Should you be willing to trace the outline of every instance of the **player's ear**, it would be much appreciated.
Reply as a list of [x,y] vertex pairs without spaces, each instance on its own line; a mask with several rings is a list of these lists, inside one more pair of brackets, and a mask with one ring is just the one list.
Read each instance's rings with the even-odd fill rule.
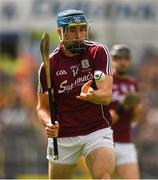
[[60,40],[62,39],[62,32],[61,28],[57,28],[57,33]]

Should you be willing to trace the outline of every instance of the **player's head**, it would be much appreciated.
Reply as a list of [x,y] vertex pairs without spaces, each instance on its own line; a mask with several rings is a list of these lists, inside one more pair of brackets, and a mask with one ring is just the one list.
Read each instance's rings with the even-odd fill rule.
[[80,52],[85,49],[85,47],[84,40],[87,39],[88,33],[88,24],[85,16],[83,12],[79,10],[76,10],[72,9],[70,10],[66,10],[58,14],[57,18],[58,34],[61,42],[62,41],[64,44],[65,48],[69,50],[71,53],[75,54]]
[[129,66],[130,64],[131,57],[131,53],[130,49],[127,45],[123,44],[116,44],[112,47],[111,52],[111,54],[113,62],[114,71],[115,71],[121,75],[126,74]]

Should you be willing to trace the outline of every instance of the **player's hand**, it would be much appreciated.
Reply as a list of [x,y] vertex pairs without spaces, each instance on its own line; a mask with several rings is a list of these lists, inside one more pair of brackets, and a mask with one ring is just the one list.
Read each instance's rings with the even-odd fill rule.
[[54,138],[58,136],[59,130],[59,124],[56,120],[55,125],[51,123],[47,123],[45,128],[48,138]]
[[144,110],[145,108],[143,103],[138,103],[135,107],[133,111],[135,114],[140,114],[144,113]]
[[93,81],[91,80],[90,80],[87,82],[82,86],[80,96],[76,96],[77,99],[86,100],[88,100],[90,95],[93,91],[93,87],[92,89],[91,85]]
[[129,110],[135,108],[140,102],[140,97],[138,95],[134,94],[131,94],[131,93],[127,95],[122,103],[123,107],[127,110]]

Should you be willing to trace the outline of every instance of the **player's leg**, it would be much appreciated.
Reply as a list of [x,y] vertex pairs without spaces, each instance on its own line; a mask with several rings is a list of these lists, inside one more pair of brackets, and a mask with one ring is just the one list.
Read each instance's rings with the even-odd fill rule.
[[71,165],[57,164],[49,162],[49,166],[48,171],[49,179],[71,179],[73,175],[73,174],[76,164]]
[[88,155],[86,161],[87,159],[87,164],[92,175],[94,179],[110,179],[115,166],[115,159],[114,150],[110,148],[102,147],[101,147],[94,150]]
[[58,138],[58,144],[59,158],[58,160],[54,160],[53,157],[53,143],[52,139],[49,139],[48,141],[47,154],[47,158],[49,162],[48,175],[49,173],[49,179],[68,179],[72,178],[73,173],[76,165],[81,155],[82,150],[81,152],[82,146],[77,142],[79,142],[79,138],[77,137],[70,137],[66,138]]
[[87,164],[90,171],[94,179],[108,179],[110,178],[115,166],[115,157],[113,141],[112,130],[109,128],[105,128],[92,133],[87,136],[86,143],[83,149],[83,154],[85,155]]
[[125,179],[139,179],[140,177],[139,172],[139,168],[137,163],[128,163],[130,164],[119,165],[118,164],[116,168],[117,174],[118,174],[120,178]]
[[80,174],[80,175],[85,177],[83,178],[90,179],[91,179],[91,176],[88,168],[84,157],[81,157],[76,167],[75,172],[76,174]]
[[137,160],[137,153],[135,147],[133,143],[115,143],[116,161],[116,172],[119,177],[125,179],[139,179],[140,177],[139,172],[139,168]]

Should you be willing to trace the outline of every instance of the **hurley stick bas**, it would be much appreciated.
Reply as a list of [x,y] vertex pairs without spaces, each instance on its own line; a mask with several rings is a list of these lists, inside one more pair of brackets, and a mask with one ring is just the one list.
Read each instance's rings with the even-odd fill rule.
[[[48,89],[49,103],[51,119],[52,124],[56,125],[55,124],[55,121],[57,121],[57,117],[56,106],[54,97],[52,93],[51,86],[51,80],[50,71],[49,54],[49,44],[50,38],[48,33],[44,33],[41,39],[40,48],[43,61],[45,69],[46,78]],[[54,158],[54,160],[58,159],[58,151],[57,138],[53,138],[54,152],[53,160]]]

